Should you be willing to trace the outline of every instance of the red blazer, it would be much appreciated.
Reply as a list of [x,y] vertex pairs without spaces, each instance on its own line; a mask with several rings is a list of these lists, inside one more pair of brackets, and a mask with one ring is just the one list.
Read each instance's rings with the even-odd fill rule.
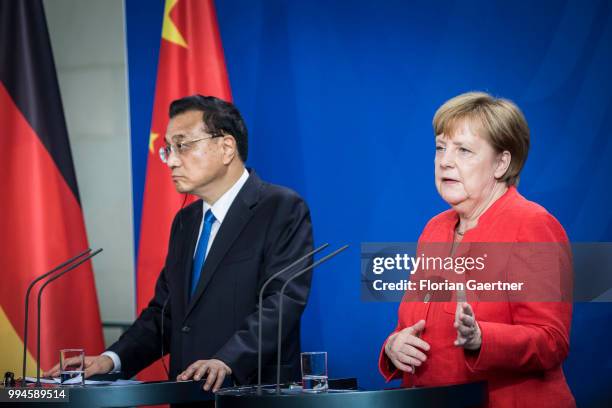
[[[425,363],[417,367],[415,375],[397,370],[386,356],[383,345],[379,360],[379,370],[387,381],[402,377],[402,386],[431,386],[485,380],[489,383],[489,407],[575,407],[575,401],[567,385],[561,365],[569,353],[569,333],[572,309],[572,302],[477,302],[471,303],[482,334],[482,344],[479,351],[471,352],[452,345],[457,335],[453,326],[456,302],[402,302],[399,308],[397,332],[423,319],[427,322],[421,336],[430,346]],[[513,186],[479,218],[478,226],[466,232],[462,242],[567,242],[567,237],[559,222],[542,207],[523,198]],[[458,216],[454,210],[448,210],[429,220],[418,242],[452,242]]]

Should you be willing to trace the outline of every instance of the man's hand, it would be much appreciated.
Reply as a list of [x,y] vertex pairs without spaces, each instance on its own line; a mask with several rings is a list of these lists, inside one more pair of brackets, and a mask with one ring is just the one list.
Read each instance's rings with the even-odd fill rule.
[[199,360],[191,364],[187,369],[177,376],[177,381],[185,381],[192,378],[196,381],[198,381],[206,375],[206,381],[203,387],[204,391],[209,391],[212,385],[212,391],[215,392],[219,390],[226,376],[231,375],[232,371],[223,361],[215,359],[208,360]]
[[[99,356],[85,356],[85,378],[88,378],[94,375],[101,374],[107,374],[114,368],[114,364],[111,358],[105,355],[101,355]],[[43,373],[43,377],[58,377],[60,374],[60,364],[58,363],[51,369]],[[78,361],[75,357],[66,361],[69,364],[73,364]]]
[[425,320],[420,320],[416,324],[390,336],[385,346],[385,352],[393,365],[402,371],[413,373],[415,366],[420,366],[428,358],[422,351],[429,351],[430,347],[428,343],[418,337],[425,327]]
[[458,302],[455,317],[454,326],[457,331],[457,338],[454,343],[455,346],[462,347],[467,350],[476,350],[480,349],[482,341],[481,331],[475,318],[474,313],[468,302]]

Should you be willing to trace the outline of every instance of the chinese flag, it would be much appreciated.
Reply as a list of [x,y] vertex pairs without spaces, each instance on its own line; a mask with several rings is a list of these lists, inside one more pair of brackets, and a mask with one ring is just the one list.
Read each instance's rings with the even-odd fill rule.
[[[79,195],[43,6],[40,0],[25,1],[0,1],[0,122],[2,129],[0,136],[0,191],[0,346],[0,372],[10,371],[21,373],[22,363],[24,312],[23,308],[26,288],[33,279],[86,249],[88,245]],[[97,354],[103,351],[103,341],[99,311],[91,264],[88,262],[51,284],[44,291],[41,313],[41,370],[48,369],[59,361],[59,348],[84,348],[87,354]],[[35,375],[36,343],[36,298],[32,295],[27,359],[29,375]]]
[[[158,151],[164,144],[164,137],[168,122],[169,105],[173,100],[196,93],[218,97],[230,101],[231,95],[213,1],[209,0],[166,0],[164,13],[154,105],[149,144],[137,266],[137,305],[139,314],[153,296],[155,283],[164,264],[167,250],[170,229],[173,218],[182,205],[184,197],[176,192],[167,167],[159,158]],[[140,378],[146,380],[160,380],[167,377],[159,360],[141,373]],[[188,203],[194,200],[189,198]]]

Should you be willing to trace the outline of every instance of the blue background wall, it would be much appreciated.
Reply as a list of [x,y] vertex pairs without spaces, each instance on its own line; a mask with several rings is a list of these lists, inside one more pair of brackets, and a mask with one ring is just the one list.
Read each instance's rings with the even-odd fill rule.
[[[438,197],[433,184],[433,139],[430,121],[437,107],[450,97],[469,90],[483,90],[514,100],[523,109],[532,130],[532,149],[519,187],[523,195],[543,205],[561,221],[573,241],[612,241],[612,217],[610,209],[612,162],[612,3],[605,1],[576,1],[452,2],[358,1],[225,0],[216,2],[218,17],[234,100],[242,112],[250,130],[251,150],[248,162],[264,179],[289,186],[305,197],[311,208],[317,243],[352,244],[350,251],[316,271],[311,299],[303,319],[303,349],[328,351],[330,376],[358,376],[362,386],[372,388],[385,386],[376,369],[379,347],[395,324],[397,304],[361,303],[359,287],[359,243],[366,241],[415,241],[427,220],[448,206]],[[163,2],[145,9],[136,0],[126,0],[136,232],[139,226],[146,152],[154,90]],[[612,332],[612,304],[575,304],[570,355],[564,367],[568,381],[580,405],[591,405],[610,393],[612,357],[608,351]]]

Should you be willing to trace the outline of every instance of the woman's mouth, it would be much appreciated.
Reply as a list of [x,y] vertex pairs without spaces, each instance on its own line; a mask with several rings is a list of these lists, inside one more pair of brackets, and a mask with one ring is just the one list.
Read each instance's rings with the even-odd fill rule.
[[448,184],[452,184],[460,182],[456,179],[446,177],[442,177],[441,179],[442,183]]

